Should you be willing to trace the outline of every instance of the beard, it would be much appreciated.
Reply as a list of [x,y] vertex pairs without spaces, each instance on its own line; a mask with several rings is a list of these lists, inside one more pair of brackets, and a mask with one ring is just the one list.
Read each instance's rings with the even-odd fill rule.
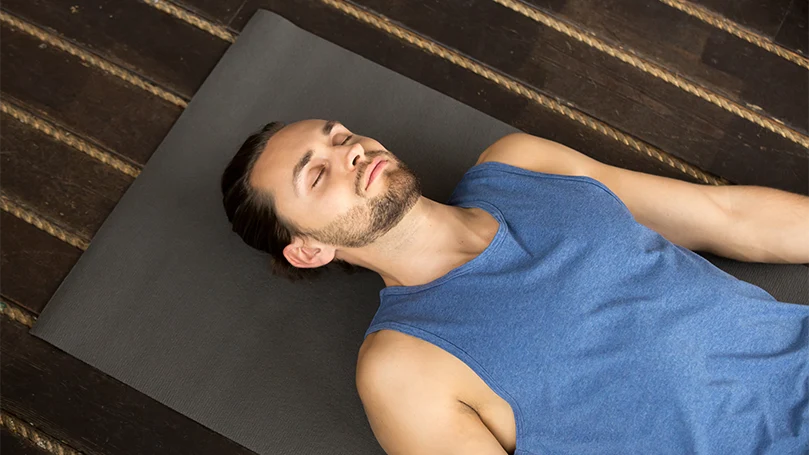
[[421,185],[413,171],[402,162],[385,151],[365,152],[368,160],[363,169],[357,173],[356,192],[361,195],[361,188],[364,181],[361,177],[365,174],[366,168],[376,156],[384,155],[387,160],[398,164],[394,170],[383,170],[383,174],[387,177],[388,187],[383,194],[367,199],[366,203],[354,207],[323,228],[305,234],[318,241],[338,247],[357,248],[365,246],[373,242],[396,226],[410,209],[414,206],[421,196]]

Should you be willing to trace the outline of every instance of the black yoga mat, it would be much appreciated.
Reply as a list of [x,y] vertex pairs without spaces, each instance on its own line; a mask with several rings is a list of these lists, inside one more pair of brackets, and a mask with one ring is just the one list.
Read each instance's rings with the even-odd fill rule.
[[[224,56],[53,297],[33,329],[34,334],[218,432],[261,454],[382,454],[368,424],[354,385],[356,356],[364,332],[378,306],[379,277],[369,272],[347,276],[335,270],[312,282],[293,284],[269,275],[266,256],[247,247],[230,229],[222,207],[218,180],[225,165],[247,135],[273,119],[289,122],[307,118],[337,119],[361,134],[374,137],[403,159],[422,178],[425,196],[443,202],[486,145],[516,129],[435,91],[302,30],[274,13],[259,11]],[[713,258],[731,273],[763,287],[782,300],[807,303],[806,267],[745,264]]]

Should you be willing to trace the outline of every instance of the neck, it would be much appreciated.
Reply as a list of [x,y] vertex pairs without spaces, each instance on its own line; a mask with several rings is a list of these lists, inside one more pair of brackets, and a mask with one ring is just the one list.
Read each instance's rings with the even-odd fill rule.
[[464,208],[446,205],[422,197],[395,227],[370,245],[355,249],[342,249],[337,254],[338,258],[374,271],[380,275],[387,286],[412,286],[429,283],[477,256],[488,246],[497,231],[498,223],[492,216],[483,210],[475,208]]

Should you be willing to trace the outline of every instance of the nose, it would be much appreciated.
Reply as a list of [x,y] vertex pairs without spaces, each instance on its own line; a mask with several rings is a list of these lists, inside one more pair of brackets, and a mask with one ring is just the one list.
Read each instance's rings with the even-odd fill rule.
[[349,171],[353,171],[357,166],[361,165],[365,158],[365,154],[364,149],[360,143],[355,143],[347,147],[346,156],[347,167]]

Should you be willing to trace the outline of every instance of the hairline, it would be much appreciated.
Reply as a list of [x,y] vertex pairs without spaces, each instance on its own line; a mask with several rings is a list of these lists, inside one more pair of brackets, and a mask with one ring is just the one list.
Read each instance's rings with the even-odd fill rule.
[[275,197],[270,188],[266,188],[255,185],[253,181],[253,176],[256,165],[261,157],[267,150],[270,139],[289,124],[283,124],[283,126],[274,131],[262,140],[260,150],[252,155],[248,167],[248,174],[244,180],[244,184],[247,190],[249,200],[245,202],[251,203],[256,202],[263,205],[268,211],[272,211],[275,215],[278,221],[286,228],[294,233],[300,231],[295,223],[291,222],[281,215],[277,208],[275,201]]

